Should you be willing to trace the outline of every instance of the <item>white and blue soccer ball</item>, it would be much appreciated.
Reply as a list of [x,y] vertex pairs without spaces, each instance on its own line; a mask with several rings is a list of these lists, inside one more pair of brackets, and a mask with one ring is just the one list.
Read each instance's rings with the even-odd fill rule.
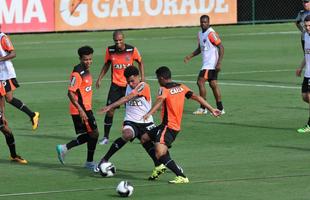
[[129,182],[125,180],[123,181],[122,181],[117,185],[116,192],[122,197],[128,197],[132,195],[134,190],[133,185]]
[[99,169],[99,173],[102,175],[100,176],[107,177],[111,177],[115,175],[116,171],[116,167],[110,162],[105,162],[101,163],[98,167]]

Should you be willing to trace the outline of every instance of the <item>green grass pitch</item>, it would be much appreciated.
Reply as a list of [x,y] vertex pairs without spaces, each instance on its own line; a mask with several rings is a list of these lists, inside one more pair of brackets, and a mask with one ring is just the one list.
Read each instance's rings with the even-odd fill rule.
[[[112,44],[112,32],[99,32],[11,35],[17,54],[14,64],[21,87],[15,91],[15,96],[23,101],[32,109],[41,113],[40,125],[37,131],[33,132],[27,116],[10,105],[6,104],[6,115],[15,136],[18,152],[30,162],[25,166],[9,163],[8,158],[9,153],[4,138],[0,136],[0,199],[29,200],[37,199],[44,200],[64,199],[68,200],[87,199],[120,199],[114,189],[120,180],[130,180],[136,189],[130,199],[167,200],[206,200],[225,200],[229,199],[244,200],[275,200],[295,200],[310,199],[310,135],[301,135],[296,133],[296,129],[304,126],[308,116],[308,107],[301,99],[300,86],[302,79],[295,76],[295,70],[302,60],[300,37],[294,24],[288,24],[216,26],[215,30],[220,34],[225,50],[222,71],[219,78],[226,114],[218,119],[211,116],[195,116],[191,114],[198,106],[195,102],[187,101],[184,110],[182,130],[173,144],[171,154],[175,161],[182,166],[190,180],[190,184],[180,185],[171,185],[166,182],[173,178],[174,174],[170,172],[163,174],[157,182],[150,182],[146,180],[153,168],[151,161],[137,141],[127,145],[111,159],[118,169],[114,178],[102,178],[82,168],[86,157],[86,145],[73,149],[67,154],[65,167],[58,162],[54,145],[65,143],[75,137],[72,121],[68,111],[67,85],[69,76],[73,66],[79,62],[76,51],[81,45],[90,45],[95,49],[93,65],[91,69],[95,81],[103,63],[105,47]],[[195,82],[200,66],[201,59],[199,55],[188,64],[183,64],[183,58],[197,47],[196,37],[199,27],[185,28],[134,30],[125,31],[126,42],[139,48],[144,60],[147,79],[151,86],[154,99],[158,88],[154,73],[155,69],[163,64],[171,68],[175,79],[186,84],[197,93],[197,87]],[[94,89],[93,109],[95,112],[106,103],[106,98],[110,83],[108,74],[99,90]],[[119,137],[125,108],[120,108],[116,113],[111,133],[111,140]],[[99,160],[109,146],[97,146],[95,159]],[[103,134],[103,116],[96,114],[101,138]],[[214,106],[214,98],[208,87],[208,101]],[[160,122],[158,113],[154,121]]]

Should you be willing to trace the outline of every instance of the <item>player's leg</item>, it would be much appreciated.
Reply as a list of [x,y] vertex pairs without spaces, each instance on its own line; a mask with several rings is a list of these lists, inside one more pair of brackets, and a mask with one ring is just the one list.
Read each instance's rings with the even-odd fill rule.
[[73,122],[76,134],[77,134],[77,137],[66,144],[62,144],[56,145],[56,149],[58,156],[59,161],[63,164],[64,164],[64,160],[65,156],[69,150],[77,146],[81,145],[85,143],[89,140],[89,136],[87,132],[87,128],[86,127],[84,122],[83,124],[81,117],[78,115],[71,115],[72,117]]
[[[103,145],[108,144],[109,140],[110,130],[112,126],[113,122],[114,113],[115,109],[113,109],[106,113],[104,121],[104,135],[102,139],[100,140],[99,144]],[[125,87],[120,87],[112,83],[110,87],[109,94],[108,93],[107,104],[105,105],[109,105],[113,103],[124,96],[125,94]]]
[[[201,70],[197,78],[197,84],[199,91],[199,95],[206,100],[207,91],[206,90],[205,83],[207,79],[206,79],[208,72],[208,70],[204,69],[206,70]],[[195,114],[199,115],[202,114],[207,114],[207,109],[202,105],[200,105],[200,109],[199,107],[195,112],[192,113]]]
[[88,136],[87,147],[87,158],[85,164],[85,168],[87,168],[93,171],[95,167],[97,167],[96,161],[95,163],[94,160],[94,155],[96,148],[98,140],[99,134],[96,121],[92,111],[90,110],[86,112],[88,119],[88,120],[85,124],[87,131],[89,138]]
[[14,162],[16,162],[22,164],[27,164],[28,162],[16,153],[15,139],[13,134],[9,127],[5,124],[7,123],[5,121],[4,123],[1,116],[0,122],[1,121],[0,125],[0,129],[3,134],[4,134],[6,141],[8,147],[10,152],[10,160]]
[[217,106],[217,110],[218,108],[221,112],[222,110],[222,114],[225,114],[224,108],[223,107],[221,94],[220,89],[217,83],[217,80],[211,80],[209,83],[210,86],[212,90],[216,101]]
[[29,109],[22,101],[14,97],[13,96],[13,92],[19,85],[16,79],[9,79],[11,80],[7,80],[5,85],[4,87],[6,91],[6,93],[5,98],[7,102],[23,112],[28,115],[32,123],[32,126],[33,130],[37,129],[39,121],[39,112],[34,112]]
[[308,122],[305,126],[305,127],[297,129],[297,132],[300,133],[310,133],[310,78],[304,77],[301,89],[302,97],[303,101],[307,103],[308,105],[309,111],[309,115]]

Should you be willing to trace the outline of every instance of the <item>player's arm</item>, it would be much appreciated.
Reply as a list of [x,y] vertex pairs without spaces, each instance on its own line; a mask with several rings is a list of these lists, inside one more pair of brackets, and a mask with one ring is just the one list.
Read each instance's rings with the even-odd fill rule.
[[154,113],[160,108],[164,100],[164,98],[157,98],[154,104],[150,110],[147,114],[143,116],[143,119],[146,120]]
[[296,76],[299,76],[300,78],[303,68],[304,68],[306,63],[305,58],[306,57],[304,57],[300,65],[296,70]]
[[16,57],[16,53],[13,49],[12,51],[9,51],[9,52],[6,56],[0,57],[0,61],[4,61],[12,59]]
[[218,71],[218,73],[221,69],[221,64],[223,59],[224,53],[224,45],[223,47],[222,43],[221,43],[217,45],[217,47],[219,51],[218,51],[219,53],[219,57],[217,63],[215,67],[216,71]]
[[102,78],[103,78],[109,69],[111,64],[111,62],[109,61],[107,62],[106,62],[102,68],[100,73],[97,79],[96,84],[96,88],[98,89],[100,87]]
[[198,46],[191,54],[187,55],[184,59],[184,62],[187,63],[194,57],[200,54],[201,52],[200,44],[198,42]]
[[221,111],[212,107],[211,105],[200,96],[193,93],[192,94],[190,98],[191,99],[196,101],[202,105],[210,111],[213,115],[214,116],[219,116],[221,113]]
[[144,70],[144,63],[142,59],[139,63],[139,61],[135,61],[138,63],[138,67],[140,72],[141,77],[141,81],[144,82],[145,81]]
[[109,105],[102,108],[97,112],[100,114],[102,114],[107,112],[112,109],[124,104],[132,99],[138,95],[138,93],[132,93],[128,94],[129,95],[123,97],[117,101]]
[[72,103],[78,110],[80,116],[83,121],[87,121],[88,119],[88,118],[84,110],[74,97],[75,96],[75,92],[68,90],[68,95],[69,99]]

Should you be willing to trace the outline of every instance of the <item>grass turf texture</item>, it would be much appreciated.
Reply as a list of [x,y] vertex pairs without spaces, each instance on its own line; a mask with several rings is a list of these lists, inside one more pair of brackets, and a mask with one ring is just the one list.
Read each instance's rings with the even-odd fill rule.
[[[6,116],[15,136],[18,153],[28,160],[26,167],[8,162],[9,153],[4,138],[0,137],[1,150],[0,155],[0,199],[47,199],[119,199],[114,187],[122,180],[130,180],[136,189],[130,199],[210,199],[214,200],[227,199],[249,200],[270,199],[293,200],[307,199],[310,195],[309,181],[310,175],[310,135],[301,135],[296,133],[297,128],[304,126],[308,116],[307,105],[302,102],[300,95],[300,84],[303,79],[295,77],[295,70],[302,58],[302,52],[300,46],[300,36],[293,24],[271,24],[267,25],[218,26],[214,27],[221,37],[225,48],[225,54],[221,73],[219,79],[226,114],[218,119],[209,116],[195,116],[191,114],[198,106],[195,102],[187,101],[184,110],[182,130],[173,144],[171,154],[175,161],[183,167],[191,183],[184,185],[170,185],[166,182],[175,176],[170,172],[163,175],[155,182],[146,181],[153,168],[151,161],[137,141],[127,145],[111,159],[117,169],[116,177],[102,178],[82,168],[86,157],[86,145],[73,149],[67,154],[65,167],[58,162],[54,145],[65,143],[75,137],[72,121],[68,111],[67,84],[72,67],[79,62],[76,51],[82,45],[90,45],[95,49],[93,65],[91,69],[95,82],[101,69],[105,47],[112,44],[112,32],[102,32],[11,35],[17,54],[14,64],[21,87],[14,94],[33,110],[41,113],[40,125],[37,131],[31,131],[31,124],[26,115],[7,104],[6,109]],[[171,68],[175,79],[183,82],[198,93],[195,81],[200,67],[201,57],[197,56],[188,64],[183,64],[183,57],[197,48],[196,37],[199,27],[187,28],[136,30],[125,31],[126,42],[139,48],[145,63],[145,72],[155,98],[158,87],[154,74],[155,69],[163,64]],[[108,73],[104,79],[100,90],[94,89],[93,109],[95,113],[105,102],[110,83]],[[124,111],[124,107],[116,112],[111,133],[111,140],[119,138]],[[108,149],[108,146],[97,146],[95,159],[99,160]],[[103,134],[103,115],[96,115],[101,138]],[[207,85],[209,102],[215,106],[213,95]],[[159,123],[159,113],[154,120]]]

